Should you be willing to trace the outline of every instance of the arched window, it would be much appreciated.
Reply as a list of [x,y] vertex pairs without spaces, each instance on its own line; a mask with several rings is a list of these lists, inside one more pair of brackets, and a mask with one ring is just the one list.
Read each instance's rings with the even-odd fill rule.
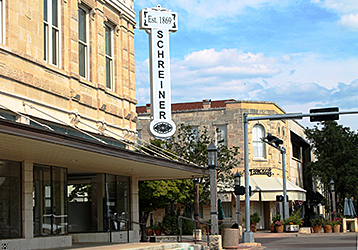
[[259,124],[255,124],[253,128],[253,148],[254,158],[266,158],[266,150],[265,143],[261,141],[261,138],[265,137],[265,130],[263,126]]

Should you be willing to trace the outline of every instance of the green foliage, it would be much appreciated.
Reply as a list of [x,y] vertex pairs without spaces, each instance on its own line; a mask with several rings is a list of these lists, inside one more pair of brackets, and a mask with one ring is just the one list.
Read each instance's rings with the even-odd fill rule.
[[[146,223],[150,212],[159,209],[166,207],[167,204],[177,202],[181,204],[193,203],[193,185],[192,180],[168,180],[164,181],[144,181],[139,184],[140,222]],[[207,129],[196,131],[190,126],[181,124],[178,127],[176,134],[169,139],[165,140],[154,139],[150,143],[176,155],[177,159],[182,158],[199,166],[207,167],[208,157],[207,148],[211,140]],[[238,147],[229,148],[221,144],[218,148],[218,169],[217,173],[218,179],[218,191],[229,187],[232,188],[233,178],[231,169],[239,165],[238,154],[239,154]],[[209,177],[199,179],[200,188],[199,195],[201,203],[209,203],[210,185]],[[172,220],[166,216],[163,222],[162,227],[166,226],[168,231],[175,233],[177,229],[173,229],[177,223],[173,217]],[[153,154],[153,152],[143,147],[142,149],[150,154]],[[186,228],[185,223],[189,222],[183,222],[183,231]],[[144,225],[141,232],[145,231]],[[193,227],[188,224],[188,228]],[[192,217],[190,215],[185,217]]]
[[[201,130],[194,130],[191,126],[180,124],[178,128],[177,132],[174,136],[167,140],[162,140],[156,139],[151,141],[152,144],[171,152],[190,162],[203,167],[207,167],[208,158],[207,148],[212,138],[210,138],[208,131],[205,127]],[[218,147],[218,162],[217,179],[220,184],[218,187],[218,192],[225,190],[228,188],[232,188],[233,176],[231,171],[234,167],[238,166],[240,162],[238,158],[239,152],[239,147],[229,148],[221,143]],[[209,177],[200,179],[200,202],[205,203],[208,201],[210,192],[210,184]]]
[[312,144],[313,152],[316,157],[316,161],[309,164],[308,172],[310,176],[314,177],[322,183],[325,191],[329,192],[330,188],[329,184],[332,178],[335,183],[335,190],[339,198],[348,197],[357,197],[358,193],[358,186],[356,185],[358,182],[358,134],[350,130],[350,128],[339,125],[334,121],[326,121],[322,123],[322,127],[316,126],[311,129],[305,129],[305,133]]
[[276,221],[280,221],[281,219],[281,215],[279,214],[275,214],[277,215],[273,216],[272,221],[274,224]]
[[[167,214],[163,217],[163,222],[162,220],[161,226],[165,234],[172,235],[179,235],[179,231],[178,218],[181,214],[180,208],[178,206],[177,210],[173,209]],[[193,233],[194,226],[193,222],[188,220],[182,219],[182,234],[185,235],[189,235]],[[182,215],[185,217],[189,217],[189,214],[188,214],[184,211]]]
[[300,209],[290,215],[289,218],[288,218],[283,221],[283,225],[301,225],[299,226],[303,225],[304,219],[300,217],[301,213]]
[[314,218],[313,218],[309,221],[311,222],[313,226],[323,226],[325,222],[325,219],[321,217],[316,217]]
[[258,213],[258,212],[253,213],[255,214],[250,215],[250,221],[251,225],[253,223],[259,223],[261,219]]

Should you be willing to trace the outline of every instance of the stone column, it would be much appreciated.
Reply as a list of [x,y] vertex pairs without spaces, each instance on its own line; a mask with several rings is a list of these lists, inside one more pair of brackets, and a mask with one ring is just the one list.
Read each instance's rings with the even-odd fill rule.
[[33,238],[33,163],[28,161],[24,161],[22,165],[22,224],[23,238]]

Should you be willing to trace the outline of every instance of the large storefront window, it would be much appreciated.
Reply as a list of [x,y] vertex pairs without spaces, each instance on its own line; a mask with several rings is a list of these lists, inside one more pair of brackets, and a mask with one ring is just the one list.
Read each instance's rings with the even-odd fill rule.
[[22,232],[21,224],[22,220],[21,213],[21,162],[6,161],[0,160],[0,239],[13,238],[17,238],[22,236],[21,232]]
[[61,234],[67,234],[68,230],[67,221],[67,169],[62,168],[46,166],[34,165],[33,171],[34,181],[33,191],[34,225],[34,236],[56,235]]
[[[104,231],[110,230],[108,226],[111,222],[110,218],[114,218],[125,219],[130,220],[130,191],[129,187],[130,183],[130,178],[121,176],[110,175],[106,175],[106,180],[105,193],[106,195],[104,205]],[[111,230],[119,231],[122,230],[127,230],[125,221],[112,221],[111,226]]]

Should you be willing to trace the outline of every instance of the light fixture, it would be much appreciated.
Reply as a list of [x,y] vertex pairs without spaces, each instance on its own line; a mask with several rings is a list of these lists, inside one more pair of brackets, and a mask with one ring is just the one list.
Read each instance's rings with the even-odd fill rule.
[[333,184],[335,184],[333,180],[334,179],[331,179],[330,184],[331,192],[334,192],[335,190],[335,185]]
[[208,167],[211,168],[209,167],[216,168],[217,166],[217,148],[213,142],[212,140],[207,149],[208,153]]

